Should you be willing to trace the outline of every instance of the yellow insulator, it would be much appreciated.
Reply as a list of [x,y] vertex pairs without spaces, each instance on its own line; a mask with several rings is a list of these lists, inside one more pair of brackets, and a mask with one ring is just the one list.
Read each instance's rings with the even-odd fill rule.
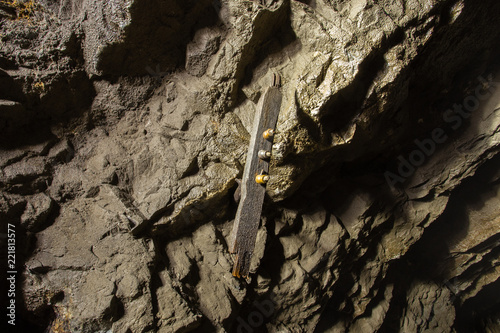
[[274,136],[275,132],[273,129],[267,129],[263,134],[264,139],[267,139],[265,140],[272,138]]
[[270,177],[267,175],[257,175],[255,179],[256,183],[261,184],[265,184],[269,181]]

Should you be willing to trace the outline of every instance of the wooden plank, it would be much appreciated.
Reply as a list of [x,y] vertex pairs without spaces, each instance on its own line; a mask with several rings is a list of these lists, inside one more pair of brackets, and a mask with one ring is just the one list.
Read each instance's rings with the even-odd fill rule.
[[263,135],[266,130],[271,129],[274,131],[281,106],[282,95],[279,86],[278,79],[275,78],[273,86],[268,88],[261,98],[258,105],[254,120],[250,143],[241,185],[241,196],[229,244],[231,253],[235,253],[236,255],[233,271],[233,275],[237,277],[247,277],[250,269],[250,261],[253,253],[265,195],[265,184],[260,184],[256,182],[256,176],[260,174],[268,174],[269,170],[269,161],[266,159],[259,158],[259,151],[266,151],[271,152],[273,136],[265,140]]

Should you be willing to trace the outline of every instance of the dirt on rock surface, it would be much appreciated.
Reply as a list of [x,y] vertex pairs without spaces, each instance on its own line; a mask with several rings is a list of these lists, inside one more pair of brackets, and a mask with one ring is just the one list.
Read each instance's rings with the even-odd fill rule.
[[[500,3],[495,0],[308,0],[196,0],[127,0],[101,1],[70,0],[0,1],[0,217],[2,258],[8,258],[11,229],[15,229],[16,326],[8,326],[15,332],[294,332],[495,332],[500,330],[500,216],[498,212],[500,196],[500,47]],[[230,273],[235,258],[229,253],[228,243],[237,207],[234,198],[243,171],[255,111],[260,98],[275,74],[281,74],[283,99],[272,152],[270,176],[249,279],[237,279]],[[1,290],[6,309],[9,301],[8,287]]]

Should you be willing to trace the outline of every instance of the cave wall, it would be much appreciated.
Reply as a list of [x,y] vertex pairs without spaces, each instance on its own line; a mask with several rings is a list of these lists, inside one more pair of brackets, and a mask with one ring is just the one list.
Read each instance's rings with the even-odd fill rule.
[[[5,235],[7,223],[16,225],[18,327],[27,326],[31,331],[67,332],[391,332],[494,332],[500,328],[499,293],[499,146],[500,130],[499,50],[500,4],[493,0],[390,0],[143,1],[39,0],[34,7],[0,5],[0,221]],[[237,206],[233,199],[244,165],[255,107],[275,72],[281,74],[283,99],[271,161],[271,174],[249,279],[239,280],[231,276],[232,257],[227,244]]]

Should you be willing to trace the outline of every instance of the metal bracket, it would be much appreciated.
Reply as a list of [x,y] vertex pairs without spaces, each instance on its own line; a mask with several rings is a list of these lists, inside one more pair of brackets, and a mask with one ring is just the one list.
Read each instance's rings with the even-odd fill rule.
[[269,159],[275,132],[275,128],[281,106],[282,94],[279,88],[282,80],[278,74],[274,74],[272,86],[268,88],[261,98],[258,105],[254,120],[248,152],[241,185],[241,196],[229,244],[230,252],[236,254],[232,275],[239,277],[247,277],[249,273],[251,257],[253,253],[265,195],[265,185],[272,175],[269,175]]

